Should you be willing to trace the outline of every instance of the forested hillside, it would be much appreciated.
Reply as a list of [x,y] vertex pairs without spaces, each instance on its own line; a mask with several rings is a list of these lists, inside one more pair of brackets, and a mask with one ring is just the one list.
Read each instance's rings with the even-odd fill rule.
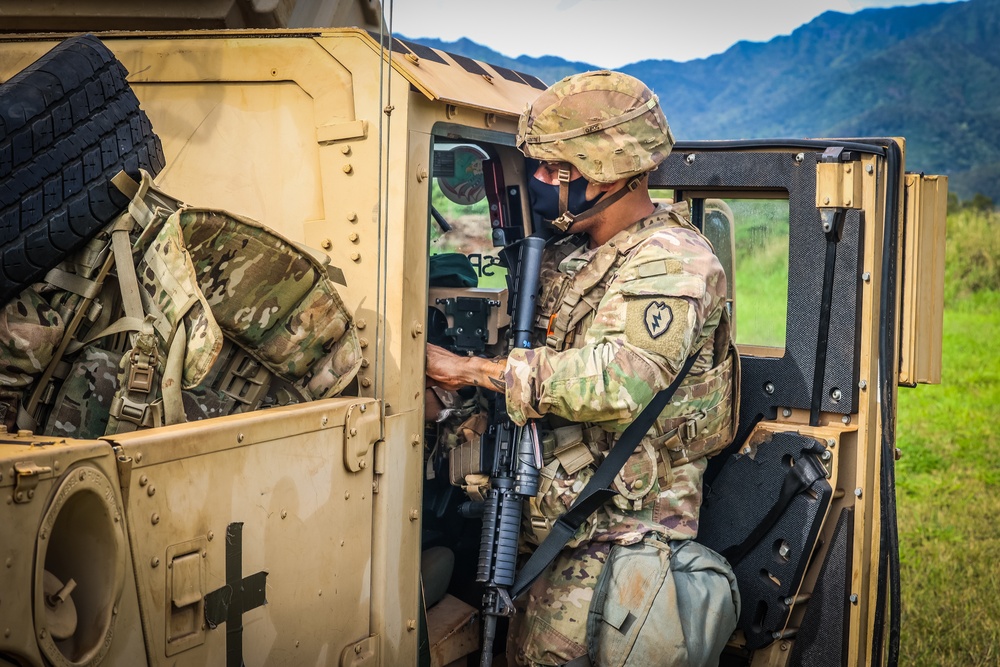
[[[963,2],[865,10],[852,15],[828,11],[790,34],[764,43],[739,42],[721,55],[680,63],[667,60],[646,60],[621,69],[643,80],[659,94],[676,137],[687,140],[779,137],[904,136],[907,140],[907,169],[950,175],[950,190],[966,200],[978,192],[1000,202],[1000,0],[970,0]],[[530,73],[549,83],[571,73],[597,68],[592,64],[566,61],[554,56],[509,58],[466,39],[457,42],[417,39],[422,44]]]

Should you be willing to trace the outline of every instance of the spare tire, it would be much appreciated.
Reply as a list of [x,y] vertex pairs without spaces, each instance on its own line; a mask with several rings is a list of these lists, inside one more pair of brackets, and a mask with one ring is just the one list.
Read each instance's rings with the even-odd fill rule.
[[162,147],[126,78],[127,70],[100,40],[89,34],[65,40],[0,86],[0,307],[27,286],[43,278],[45,273],[115,218],[128,205],[128,200],[109,180],[122,169],[138,180],[140,167],[156,176],[165,164]]

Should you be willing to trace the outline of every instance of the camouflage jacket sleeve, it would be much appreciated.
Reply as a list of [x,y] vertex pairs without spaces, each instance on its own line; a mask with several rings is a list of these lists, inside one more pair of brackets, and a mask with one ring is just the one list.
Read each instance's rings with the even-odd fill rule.
[[610,430],[622,430],[660,389],[666,388],[676,376],[690,352],[699,349],[713,332],[726,298],[726,276],[709,243],[694,230],[673,227],[656,232],[637,245],[612,279],[580,347],[557,351],[545,347],[511,352],[506,369],[506,403],[511,418],[520,424],[549,412],[573,421],[598,423]]

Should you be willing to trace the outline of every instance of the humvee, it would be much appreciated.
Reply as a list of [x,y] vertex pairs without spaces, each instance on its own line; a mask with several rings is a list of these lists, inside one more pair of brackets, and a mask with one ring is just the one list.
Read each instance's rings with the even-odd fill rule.
[[[376,2],[284,4],[270,8],[224,0],[138,8],[132,3],[56,4],[7,3],[0,45],[0,82],[6,81],[71,35],[92,30],[122,64],[166,158],[155,185],[185,203],[231,211],[263,223],[289,240],[322,251],[344,276],[340,293],[352,315],[364,359],[355,380],[337,397],[90,439],[54,437],[24,429],[3,434],[0,446],[0,665],[457,665],[479,659],[479,520],[459,512],[463,494],[448,479],[447,458],[425,418],[424,348],[429,339],[472,353],[501,353],[509,320],[505,269],[497,251],[532,232],[524,159],[514,146],[517,116],[546,84],[532,76],[390,36]],[[947,178],[906,172],[902,137],[680,142],[650,180],[658,196],[688,205],[693,221],[712,239],[725,265],[742,366],[740,424],[736,440],[710,463],[699,540],[719,550],[742,546],[735,566],[744,608],[721,662],[727,665],[862,665],[896,661],[900,591],[893,475],[897,387],[940,382],[944,214]],[[433,256],[456,253],[467,257],[479,280],[475,286],[442,285],[429,278]],[[436,559],[446,546],[455,564]]]

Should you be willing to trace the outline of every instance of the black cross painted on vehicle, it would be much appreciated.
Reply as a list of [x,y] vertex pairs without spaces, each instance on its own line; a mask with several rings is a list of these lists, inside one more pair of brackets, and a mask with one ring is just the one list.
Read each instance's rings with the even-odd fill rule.
[[243,633],[242,618],[243,614],[266,603],[266,571],[260,571],[243,579],[242,572],[242,522],[233,522],[226,527],[226,584],[205,596],[205,615],[208,626],[213,629],[222,623],[227,623],[226,640],[227,667],[243,667],[243,652],[242,639]]

